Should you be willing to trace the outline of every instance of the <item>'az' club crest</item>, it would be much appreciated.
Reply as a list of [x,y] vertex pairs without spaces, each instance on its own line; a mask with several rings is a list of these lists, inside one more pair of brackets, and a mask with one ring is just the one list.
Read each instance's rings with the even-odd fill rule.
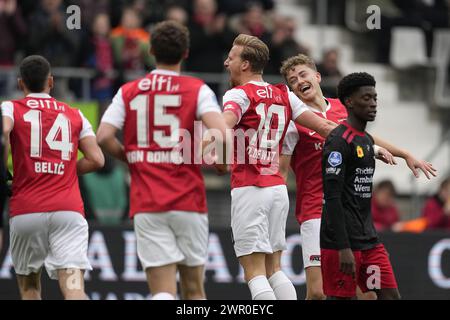
[[341,164],[342,162],[342,156],[340,152],[332,151],[334,152],[331,152],[328,158],[328,163],[333,167],[335,167]]

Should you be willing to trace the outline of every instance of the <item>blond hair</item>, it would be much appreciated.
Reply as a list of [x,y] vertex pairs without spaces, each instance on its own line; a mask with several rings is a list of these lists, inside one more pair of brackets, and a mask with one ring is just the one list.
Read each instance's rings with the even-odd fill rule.
[[266,44],[262,41],[256,37],[244,34],[240,34],[234,39],[233,46],[242,46],[243,50],[241,54],[241,59],[249,61],[251,71],[255,73],[262,73],[266,65],[269,60],[269,50]]
[[294,56],[287,59],[282,62],[282,65],[280,69],[280,72],[287,81],[287,75],[289,71],[293,69],[298,65],[305,65],[317,72],[317,68],[313,60],[313,59],[308,56],[303,54],[299,54],[299,55]]

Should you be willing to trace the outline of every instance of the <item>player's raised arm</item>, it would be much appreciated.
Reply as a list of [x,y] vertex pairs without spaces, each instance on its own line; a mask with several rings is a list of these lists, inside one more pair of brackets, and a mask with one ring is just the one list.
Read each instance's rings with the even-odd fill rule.
[[280,156],[279,167],[280,174],[282,175],[286,182],[287,181],[292,155],[297,144],[299,140],[299,134],[294,122],[290,120],[289,126],[284,139]]
[[79,112],[83,122],[82,125],[82,129],[80,133],[79,148],[82,153],[85,156],[77,161],[77,174],[80,175],[95,171],[103,167],[105,160],[102,151],[97,143],[95,133],[93,132],[91,124],[89,122],[80,111]]
[[124,102],[122,96],[122,89],[120,89],[114,98],[111,104],[105,112],[102,119],[99,127],[97,131],[97,141],[104,151],[116,158],[126,163],[127,161],[124,147],[122,143],[117,139],[116,135],[117,131],[121,129],[124,123],[125,115],[125,107]]
[[419,176],[419,171],[420,169],[429,180],[432,174],[432,176],[436,177],[437,171],[432,164],[426,161],[417,159],[408,151],[395,146],[380,138],[373,135],[374,140],[377,145],[386,149],[393,155],[396,157],[403,158],[406,162],[407,165],[411,170],[416,178],[420,177]]
[[14,126],[13,106],[12,102],[8,101],[1,103],[2,120],[3,128],[3,146],[4,150],[2,162],[3,160],[6,168],[6,165],[7,167],[9,148],[9,142],[10,134]]
[[299,124],[307,128],[316,132],[323,137],[327,137],[328,135],[337,125],[333,122],[318,116],[308,109],[306,105],[293,93],[289,91],[289,99],[291,104],[292,112],[292,119]]

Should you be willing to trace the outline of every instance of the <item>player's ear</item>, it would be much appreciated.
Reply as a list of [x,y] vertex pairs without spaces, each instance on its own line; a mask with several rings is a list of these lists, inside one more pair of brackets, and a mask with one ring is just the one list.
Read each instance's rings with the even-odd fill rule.
[[24,91],[25,91],[25,86],[23,81],[20,77],[19,79],[18,77],[17,82],[19,90]]
[[48,84],[48,88],[51,89],[54,87],[54,79],[52,75],[49,75],[48,79],[48,83],[46,84]]
[[182,58],[184,60],[188,58],[189,54],[189,49],[186,49],[186,50],[183,55]]
[[317,80],[320,85],[321,82],[321,74],[318,72],[317,71],[315,75]]
[[250,67],[250,62],[247,60],[243,60],[241,64],[241,70],[244,71],[248,70]]
[[349,97],[345,98],[344,101],[345,103],[344,104],[347,108],[352,109],[352,99]]

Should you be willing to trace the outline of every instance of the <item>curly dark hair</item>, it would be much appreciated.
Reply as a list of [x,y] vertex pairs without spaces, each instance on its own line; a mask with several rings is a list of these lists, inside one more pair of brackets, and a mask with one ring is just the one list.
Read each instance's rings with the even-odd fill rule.
[[375,87],[376,82],[373,76],[365,72],[360,72],[356,73],[352,73],[342,78],[338,85],[337,91],[338,97],[341,103],[345,105],[345,99],[352,95],[356,91],[361,87],[366,86],[371,86]]
[[174,21],[164,21],[157,24],[154,28],[151,34],[151,39],[150,43],[156,60],[158,62],[172,65],[180,62],[189,46],[190,39],[189,38],[189,32],[187,28],[179,23]]

